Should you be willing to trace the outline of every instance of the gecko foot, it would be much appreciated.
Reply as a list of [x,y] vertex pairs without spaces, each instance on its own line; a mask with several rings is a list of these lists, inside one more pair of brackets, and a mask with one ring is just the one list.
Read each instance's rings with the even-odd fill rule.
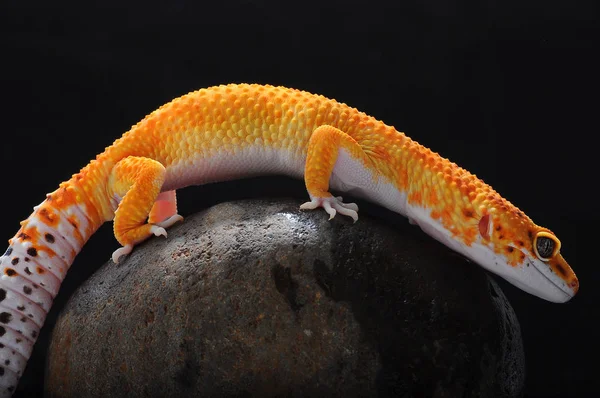
[[358,219],[358,206],[354,203],[343,203],[341,195],[338,197],[311,197],[311,201],[305,203],[300,206],[300,209],[305,210],[311,210],[320,207],[324,208],[330,217],[330,220],[334,218],[337,212],[350,217],[356,222]]
[[[114,251],[112,255],[112,261],[117,265],[120,259],[120,258],[129,254],[132,252],[134,245],[132,244],[128,244]],[[156,236],[162,236],[167,237],[167,233],[165,229],[161,226],[155,225],[150,225],[150,233]],[[179,221],[177,218],[173,223]],[[169,219],[164,222],[171,220]],[[170,218],[177,217],[174,216]]]

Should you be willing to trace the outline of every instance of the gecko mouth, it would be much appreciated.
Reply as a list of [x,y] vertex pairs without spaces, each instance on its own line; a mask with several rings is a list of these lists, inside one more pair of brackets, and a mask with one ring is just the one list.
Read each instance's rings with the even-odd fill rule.
[[[547,283],[543,290],[545,292],[541,294],[541,297],[547,300],[557,302],[565,302],[569,300],[574,296],[574,292],[570,290],[566,287],[558,283],[554,280],[542,269],[534,262],[528,261],[529,266],[535,270],[539,274]],[[549,285],[553,287],[554,292],[550,293],[547,287]]]

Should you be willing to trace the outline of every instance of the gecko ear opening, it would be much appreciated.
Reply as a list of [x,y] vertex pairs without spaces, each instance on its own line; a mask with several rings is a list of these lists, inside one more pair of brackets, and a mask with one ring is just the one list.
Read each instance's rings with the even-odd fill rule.
[[553,257],[560,251],[561,243],[554,235],[548,232],[544,231],[539,231],[536,235],[534,239],[533,244],[534,251],[536,255],[540,260],[545,261],[549,261]]
[[491,218],[489,214],[485,214],[480,220],[478,224],[479,231],[481,236],[486,240],[490,239],[491,234],[492,226]]

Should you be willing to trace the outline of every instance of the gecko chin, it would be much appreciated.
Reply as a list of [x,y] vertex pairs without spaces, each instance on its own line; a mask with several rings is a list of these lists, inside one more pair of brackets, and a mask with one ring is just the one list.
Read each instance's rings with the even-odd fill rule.
[[544,271],[543,267],[548,267],[544,262],[539,265],[535,263],[540,261],[533,260],[527,264],[517,268],[516,271],[519,272],[519,279],[504,277],[511,283],[523,290],[531,294],[551,302],[562,303],[569,301],[576,293],[573,289],[569,287],[559,278],[554,275],[549,275]]
[[552,271],[548,264],[530,256],[525,259],[522,264],[515,266],[510,265],[503,256],[495,253],[486,246],[475,243],[467,255],[473,260],[489,271],[498,275],[517,287],[533,295],[551,302],[558,303],[563,303],[568,301],[577,293],[577,288],[568,285],[562,278]]

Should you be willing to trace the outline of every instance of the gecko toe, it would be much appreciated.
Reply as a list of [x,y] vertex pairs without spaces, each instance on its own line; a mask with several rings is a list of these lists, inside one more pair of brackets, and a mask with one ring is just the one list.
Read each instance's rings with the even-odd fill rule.
[[167,237],[167,233],[165,229],[165,228],[156,225],[152,225],[150,229],[150,232],[156,236],[162,236]]
[[343,206],[340,206],[337,210],[340,214],[348,216],[352,218],[355,223],[358,219],[358,215],[357,211],[354,210]]
[[116,264],[118,264],[121,257],[127,255],[131,253],[134,245],[128,244],[114,251],[112,255],[112,261]]
[[166,228],[168,228],[178,222],[183,221],[184,218],[180,215],[176,214],[160,222],[153,224],[159,227]]
[[318,198],[313,198],[311,201],[303,203],[300,207],[301,210],[310,210],[315,209],[320,206],[320,204]]
[[336,213],[336,209],[331,206],[330,201],[326,200],[324,201],[323,202],[323,207],[328,214],[330,215],[329,220],[333,219],[335,217]]

